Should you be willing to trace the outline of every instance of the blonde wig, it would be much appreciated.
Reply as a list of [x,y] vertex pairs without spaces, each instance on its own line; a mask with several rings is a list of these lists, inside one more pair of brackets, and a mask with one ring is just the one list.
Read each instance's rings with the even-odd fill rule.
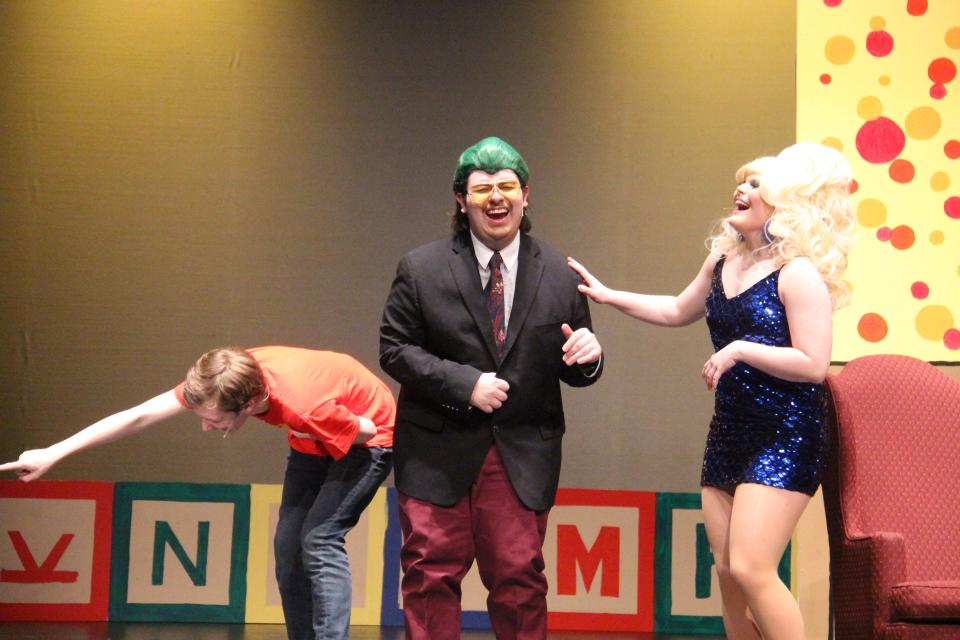
[[[760,174],[760,196],[774,208],[765,230],[770,242],[763,248],[770,251],[778,267],[801,255],[811,260],[827,286],[834,309],[844,306],[849,299],[849,287],[842,277],[847,265],[847,256],[855,241],[855,223],[849,194],[852,172],[848,163],[837,150],[822,145],[802,142],[788,147],[771,161],[765,158],[746,165],[738,171],[738,184],[743,171]],[[746,250],[738,234],[724,221],[718,234],[710,239],[710,249],[724,253]],[[758,163],[760,171],[748,171]]]

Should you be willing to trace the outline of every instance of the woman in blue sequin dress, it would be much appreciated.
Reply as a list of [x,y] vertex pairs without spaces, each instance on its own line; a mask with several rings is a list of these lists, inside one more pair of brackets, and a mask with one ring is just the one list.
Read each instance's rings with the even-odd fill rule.
[[715,391],[715,403],[701,473],[703,515],[720,582],[725,630],[731,640],[768,638],[799,640],[805,637],[799,607],[776,573],[778,564],[801,513],[819,485],[826,411],[823,383],[830,361],[833,310],[846,302],[847,289],[841,278],[853,240],[853,218],[849,199],[850,167],[839,152],[821,145],[801,143],[786,149],[775,158],[760,158],[738,169],[733,210],[710,240],[711,252],[695,279],[679,296],[658,296],[610,290],[573,259],[568,263],[585,281],[580,290],[596,302],[608,304],[640,320],[664,326],[684,326],[706,316],[715,352],[700,371],[708,388]]

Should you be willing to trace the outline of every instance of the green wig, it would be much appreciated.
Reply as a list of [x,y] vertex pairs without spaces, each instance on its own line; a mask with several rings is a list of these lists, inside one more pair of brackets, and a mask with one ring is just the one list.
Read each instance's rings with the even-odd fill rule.
[[527,186],[529,175],[528,166],[520,154],[507,142],[495,136],[491,136],[483,139],[463,151],[459,158],[458,164],[455,172],[453,185],[455,193],[465,193],[468,177],[474,171],[478,170],[491,174],[505,169],[512,170],[518,177],[522,186]]

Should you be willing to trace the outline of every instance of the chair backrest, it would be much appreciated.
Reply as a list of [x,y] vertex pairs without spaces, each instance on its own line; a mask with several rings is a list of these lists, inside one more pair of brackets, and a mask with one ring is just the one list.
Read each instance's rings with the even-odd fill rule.
[[[923,580],[956,579],[960,574],[960,384],[927,363],[907,356],[879,355],[857,358],[846,365],[840,374],[827,377],[836,416],[835,440],[831,444],[832,467],[824,481],[825,499],[834,527],[839,523],[848,537],[883,531],[899,532],[904,536],[906,551],[906,578]],[[840,496],[826,496],[836,481]],[[831,530],[831,546],[837,532]],[[840,504],[828,504],[838,499]]]

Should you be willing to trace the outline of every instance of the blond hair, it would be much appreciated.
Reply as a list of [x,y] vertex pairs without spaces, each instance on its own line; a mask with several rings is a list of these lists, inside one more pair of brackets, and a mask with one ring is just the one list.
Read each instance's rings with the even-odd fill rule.
[[[847,256],[855,241],[855,223],[849,192],[852,174],[849,164],[839,152],[823,145],[801,142],[787,148],[774,158],[762,158],[745,165],[737,172],[738,184],[742,176],[760,173],[760,197],[774,208],[765,230],[771,242],[763,248],[770,251],[777,267],[801,256],[809,259],[823,278],[829,292],[833,308],[837,309],[849,303],[849,286],[841,277],[847,266]],[[742,240],[728,222],[723,221],[719,231],[708,240],[711,250],[725,254],[746,250]]]
[[249,401],[262,395],[265,389],[262,373],[258,364],[246,351],[235,347],[224,347],[211,350],[202,355],[186,374],[183,389],[183,396],[188,406],[193,407],[214,405],[220,410],[239,413]]

